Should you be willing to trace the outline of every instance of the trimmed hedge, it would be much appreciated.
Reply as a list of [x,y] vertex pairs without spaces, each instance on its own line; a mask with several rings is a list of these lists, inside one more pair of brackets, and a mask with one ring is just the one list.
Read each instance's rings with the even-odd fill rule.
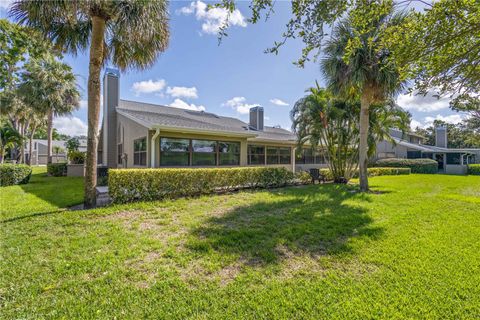
[[62,176],[66,176],[67,172],[67,163],[53,163],[51,164],[47,164],[47,172],[49,175],[58,177]]
[[467,174],[472,175],[480,175],[480,164],[470,164],[468,165]]
[[418,159],[409,159],[391,158],[386,159],[381,159],[376,161],[375,167],[385,167],[406,168],[410,168],[412,173],[416,173],[433,174],[438,173],[438,162],[434,160],[426,158]]
[[71,151],[69,152],[68,153],[68,158],[71,164],[84,164],[85,162],[86,156],[86,152],[76,151]]
[[243,188],[259,188],[280,187],[294,183],[294,173],[284,168],[254,167],[245,168],[200,168],[196,169],[186,168],[136,169],[110,169],[108,179],[109,193],[114,203],[123,203],[138,200],[147,201],[168,198],[186,197],[212,193],[216,191],[225,191]]
[[5,186],[21,184],[25,184],[29,182],[31,176],[32,170],[30,166],[23,164],[0,164],[0,186]]
[[384,167],[375,167],[373,168],[369,168],[367,169],[368,173],[368,176],[372,177],[376,176],[393,175],[408,175],[412,172],[410,168],[404,168]]

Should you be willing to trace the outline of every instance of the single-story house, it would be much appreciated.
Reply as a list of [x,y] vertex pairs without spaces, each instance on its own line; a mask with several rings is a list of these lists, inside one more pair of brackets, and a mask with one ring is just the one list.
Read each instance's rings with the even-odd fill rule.
[[392,129],[391,134],[395,143],[383,141],[377,143],[376,154],[376,159],[389,158],[405,158],[409,159],[424,158],[435,159],[438,163],[440,173],[455,174],[465,174],[467,170],[467,165],[480,162],[480,148],[448,148],[447,128],[442,126],[435,129],[435,136],[436,140],[435,146],[427,145],[423,144],[424,137],[418,135],[414,133],[406,133],[404,134],[400,131]]
[[[43,165],[47,164],[47,160],[48,140],[44,139],[33,139],[32,148],[32,158],[31,165]],[[67,154],[66,141],[60,140],[52,140],[52,162],[56,163],[67,162]],[[79,151],[86,152],[87,140],[85,139],[79,139],[80,144]],[[24,146],[26,159],[29,159],[30,155],[29,154],[29,142],[27,141]],[[58,153],[54,152],[58,149]]]
[[[120,99],[118,70],[107,69],[104,76],[103,119],[99,144],[99,163],[112,168],[198,167],[267,166],[285,167],[295,172],[312,168],[328,167],[324,153],[306,147],[296,152],[296,136],[290,131],[277,127],[264,126],[264,109],[258,106],[251,108],[249,123],[233,118],[202,111],[195,111]],[[378,158],[394,153],[402,148],[403,139],[398,138],[399,143],[393,149],[384,146],[382,151],[377,152]]]

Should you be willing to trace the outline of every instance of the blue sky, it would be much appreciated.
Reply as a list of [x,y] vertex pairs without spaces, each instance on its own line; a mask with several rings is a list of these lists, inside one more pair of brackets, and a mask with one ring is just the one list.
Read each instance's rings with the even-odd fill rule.
[[[168,50],[159,56],[158,60],[153,67],[142,71],[128,71],[121,75],[121,99],[141,101],[178,107],[196,109],[239,118],[247,122],[248,108],[258,104],[265,108],[266,125],[278,125],[289,129],[291,124],[289,116],[289,112],[295,102],[304,95],[306,89],[316,82],[323,84],[318,64],[311,62],[306,64],[305,68],[298,68],[291,63],[301,55],[302,43],[296,40],[290,40],[280,51],[279,55],[265,54],[264,50],[272,45],[275,40],[279,40],[290,13],[290,6],[288,2],[277,2],[274,13],[269,20],[255,25],[247,24],[246,19],[249,15],[248,2],[241,2],[237,12],[231,16],[228,35],[219,46],[216,31],[226,13],[218,9],[209,12],[204,2],[185,2],[175,1],[170,3],[170,44]],[[413,114],[413,125],[427,125],[437,118],[453,122],[459,121],[462,116],[448,109],[448,98],[438,100],[432,97],[401,96],[396,101]],[[55,120],[55,125],[61,132],[74,135],[86,133],[86,94],[88,70],[88,57],[86,53],[74,57],[66,55],[65,61],[72,66],[83,92],[82,107],[70,117],[63,117]],[[6,0],[0,0],[0,17],[6,17],[5,7],[9,4]]]

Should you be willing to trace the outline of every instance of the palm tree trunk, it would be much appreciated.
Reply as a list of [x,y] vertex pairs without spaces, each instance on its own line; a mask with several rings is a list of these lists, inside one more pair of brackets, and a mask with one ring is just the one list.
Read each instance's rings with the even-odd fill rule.
[[360,123],[359,152],[359,168],[360,190],[365,193],[369,188],[368,183],[367,164],[368,160],[367,156],[368,146],[369,115],[369,111],[370,101],[368,93],[364,92],[361,97]]
[[30,165],[32,164],[32,160],[33,144],[33,137],[37,126],[33,125],[32,126],[29,138],[29,150],[28,165]]
[[92,36],[90,50],[89,75],[88,82],[88,123],[87,146],[86,163],[84,193],[84,208],[91,208],[96,206],[96,186],[97,156],[98,138],[97,136],[100,110],[100,95],[101,91],[100,76],[101,68],[103,63],[104,47],[105,20],[100,17],[92,16]]
[[47,164],[51,164],[52,162],[52,148],[53,128],[53,110],[50,110],[48,113],[47,124]]
[[[20,143],[20,148],[19,146],[20,152],[20,163],[24,164],[25,162],[24,141],[23,139]],[[21,124],[19,133],[20,133],[23,138],[25,134],[25,123],[24,123],[22,124]]]

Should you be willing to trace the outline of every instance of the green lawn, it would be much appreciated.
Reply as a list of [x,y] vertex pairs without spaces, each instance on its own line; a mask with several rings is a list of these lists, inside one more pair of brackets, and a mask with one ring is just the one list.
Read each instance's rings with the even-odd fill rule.
[[60,208],[81,202],[81,179],[47,178],[37,171],[30,185],[0,188],[1,207],[0,319],[68,318],[131,319],[280,318],[370,319],[374,318],[471,319],[480,317],[480,177],[433,175],[388,176],[371,178],[374,192],[366,195],[353,192],[352,187],[332,185],[297,187],[263,191],[248,191],[231,194],[162,202],[138,203],[88,211],[65,211]]

